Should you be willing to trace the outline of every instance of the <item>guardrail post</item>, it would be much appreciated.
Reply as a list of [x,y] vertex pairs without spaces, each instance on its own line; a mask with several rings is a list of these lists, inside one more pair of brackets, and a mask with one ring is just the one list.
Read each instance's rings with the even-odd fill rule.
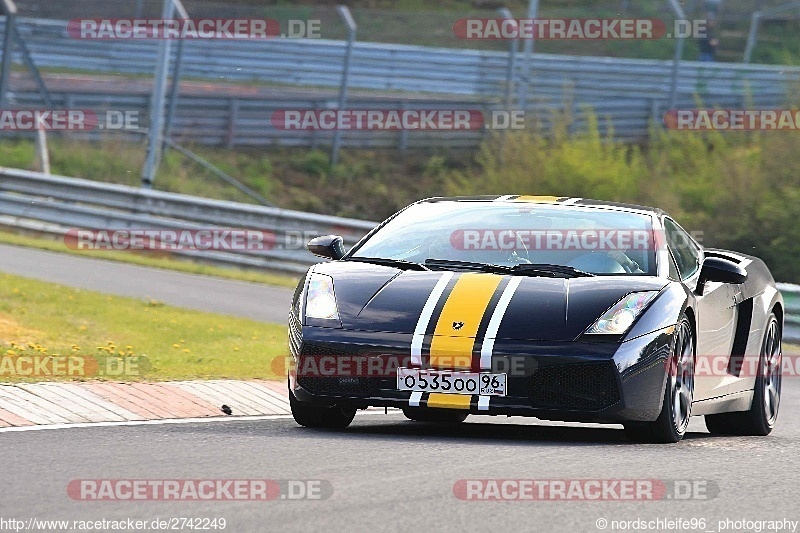
[[46,132],[43,127],[38,127],[37,132],[35,146],[37,154],[37,157],[41,172],[46,175],[50,175],[51,171],[48,146]]
[[[406,128],[401,128],[400,132],[400,136],[399,149],[403,151],[407,150],[408,146],[409,130]],[[404,99],[400,104],[401,114],[402,112],[403,116],[408,108],[408,104]]]
[[236,123],[238,122],[239,110],[239,101],[235,98],[231,98],[229,102],[229,118],[228,129],[226,139],[226,148],[232,148],[235,144],[235,133]]
[[[169,67],[169,60],[171,48],[171,40],[161,37],[156,65],[155,78],[151,101],[150,114],[150,127],[147,154],[142,173],[142,186],[146,188],[152,188],[155,174],[159,165],[164,141],[164,109],[166,86]],[[162,20],[170,19],[174,11],[173,0],[163,0]]]
[[0,108],[4,107],[6,98],[10,69],[10,65],[13,60],[12,39],[14,32],[14,23],[17,9],[12,0],[4,0],[0,3],[5,17],[5,25],[3,43],[2,64],[0,67]]
[[[310,144],[312,149],[315,150],[319,147],[319,134],[317,129],[311,129],[311,139]],[[314,100],[311,104],[311,106],[315,112],[315,116],[318,116],[318,112],[320,109],[320,105],[319,100]]]
[[[343,64],[343,69],[339,95],[338,108],[340,112],[345,109],[347,97],[347,90],[349,81],[350,69],[350,62],[352,54],[352,49],[356,34],[357,26],[348,8],[343,5],[338,5],[337,11],[347,27],[348,31],[348,37]],[[330,161],[331,166],[337,164],[341,141],[342,131],[337,128],[334,133]]]

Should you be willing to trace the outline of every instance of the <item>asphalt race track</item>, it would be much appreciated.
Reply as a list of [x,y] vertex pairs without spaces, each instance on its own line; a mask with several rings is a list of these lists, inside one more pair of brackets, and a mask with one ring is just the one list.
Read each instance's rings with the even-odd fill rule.
[[[645,445],[626,442],[620,426],[568,425],[521,419],[500,419],[473,416],[456,428],[412,423],[396,412],[364,414],[345,431],[325,431],[300,428],[289,418],[69,428],[0,433],[4,458],[0,520],[51,520],[86,521],[113,520],[225,519],[225,531],[486,531],[624,531],[647,530],[692,531],[734,531],[785,531],[783,520],[800,520],[796,485],[800,464],[800,382],[796,376],[785,376],[778,427],[769,437],[710,437],[701,418],[693,419],[685,440],[675,445]],[[282,299],[287,291],[264,288],[264,294],[240,294],[223,302],[214,296],[215,280],[146,268],[147,282],[126,275],[132,267],[48,253],[49,263],[33,271],[37,251],[14,252],[13,262],[2,247],[0,269],[99,290],[168,299],[153,292],[153,287],[167,287],[177,294],[196,283],[205,288],[192,297],[207,300],[207,307],[222,312],[239,303],[242,316],[252,316],[252,305],[268,311],[276,306],[268,294]],[[227,501],[85,501],[73,489],[80,480],[135,480],[279,480],[279,491],[267,500]],[[667,488],[652,499],[593,501],[555,497],[548,501],[476,501],[459,499],[461,480],[638,480]],[[119,292],[108,289],[111,278],[120,285]],[[300,498],[299,485],[315,499]],[[617,524],[616,520],[639,520],[638,524]],[[782,521],[777,524],[755,523],[762,520]],[[57,530],[78,530],[73,524]],[[2,521],[0,529],[14,529]]]
[[282,323],[287,320],[292,291],[284,288],[139,266],[111,261],[78,257],[71,255],[0,244],[0,272],[12,274],[115,295],[139,298],[152,298],[168,304],[197,310],[220,313],[267,322]]
[[[0,434],[5,453],[3,515],[26,520],[30,517],[66,520],[141,519],[180,517],[226,518],[229,531],[598,531],[597,520],[611,520],[648,519],[706,521],[705,527],[683,527],[682,531],[718,531],[718,520],[759,520],[800,519],[795,487],[800,464],[800,388],[795,380],[787,380],[778,428],[767,438],[718,438],[706,434],[702,419],[694,419],[685,440],[677,445],[629,444],[616,426],[559,426],[521,419],[497,420],[472,416],[463,426],[447,428],[414,424],[398,414],[359,415],[348,430],[331,432],[301,428],[290,419],[45,430]],[[332,495],[324,500],[217,501],[75,501],[66,493],[70,481],[82,479],[252,479],[319,480],[332,485]],[[461,501],[452,490],[459,479],[646,479],[699,482],[705,499],[646,501]]]

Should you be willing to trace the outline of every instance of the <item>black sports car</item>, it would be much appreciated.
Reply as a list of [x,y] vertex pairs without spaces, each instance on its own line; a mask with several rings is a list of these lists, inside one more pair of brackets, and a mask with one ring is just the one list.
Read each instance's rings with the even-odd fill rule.
[[518,415],[550,420],[621,423],[632,439],[674,443],[683,437],[691,415],[703,415],[710,433],[766,436],[776,423],[780,397],[783,300],[766,265],[757,258],[736,252],[705,248],[660,209],[575,198],[504,196],[427,199],[413,204],[387,219],[347,252],[338,236],[318,237],[307,244],[312,253],[332,260],[312,266],[296,288],[289,320],[290,349],[295,363],[289,374],[290,401],[295,421],[306,427],[346,428],[357,410],[373,406],[399,407],[411,421],[459,423],[469,415]]

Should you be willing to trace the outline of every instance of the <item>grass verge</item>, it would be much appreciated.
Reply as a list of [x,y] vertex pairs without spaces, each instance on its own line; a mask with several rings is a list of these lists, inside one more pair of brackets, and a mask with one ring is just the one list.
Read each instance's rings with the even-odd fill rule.
[[142,253],[119,251],[87,250],[73,250],[64,245],[63,241],[42,237],[22,235],[0,230],[0,243],[27,247],[50,251],[127,263],[149,267],[173,270],[187,273],[211,276],[235,280],[259,283],[290,288],[295,288],[299,278],[290,276],[235,268],[228,268],[201,264],[168,256],[159,256]]
[[[127,381],[142,380],[150,381],[223,378],[238,379],[280,379],[281,359],[287,352],[285,326],[167,306],[160,302],[112,296],[0,273],[0,382],[106,379]],[[34,375],[24,375],[31,367],[31,357],[41,365],[33,368]]]

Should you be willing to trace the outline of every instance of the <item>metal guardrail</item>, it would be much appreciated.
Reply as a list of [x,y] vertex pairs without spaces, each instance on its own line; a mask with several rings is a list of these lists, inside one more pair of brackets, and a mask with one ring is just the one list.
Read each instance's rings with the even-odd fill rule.
[[[336,97],[222,97],[186,96],[178,97],[176,114],[172,124],[170,137],[182,143],[230,147],[247,146],[298,146],[314,148],[332,143],[334,131],[289,130],[277,128],[270,120],[274,112],[287,109],[308,110],[322,110],[336,108]],[[341,141],[343,147],[380,148],[428,148],[433,145],[456,148],[470,148],[479,144],[487,133],[482,130],[444,131],[426,130],[410,131],[385,131],[343,131]],[[149,98],[147,94],[83,92],[77,93],[52,92],[53,105],[58,109],[81,109],[92,110],[100,114],[105,110],[138,112],[141,127],[145,127],[148,115]],[[401,99],[395,98],[377,99],[349,98],[349,106],[353,109],[419,110],[447,110],[462,109],[480,111],[487,117],[496,106],[487,103],[463,101],[459,102],[424,99]],[[34,92],[18,92],[13,95],[15,106],[23,108],[37,108],[41,106],[40,96]],[[108,130],[92,130],[85,132],[70,131],[70,137],[97,140],[109,135]],[[19,136],[25,133],[7,131],[0,134]]]
[[[508,52],[437,48],[409,45],[356,42],[353,47],[349,88],[419,91],[421,87],[430,93],[493,96],[502,97],[508,78]],[[183,76],[210,80],[253,81],[305,86],[339,87],[347,42],[319,39],[274,39],[270,40],[221,40],[187,41],[183,54]],[[578,94],[583,90],[606,97],[646,93],[669,96],[673,61],[533,54],[530,98],[555,97],[562,99],[565,86],[574,86]],[[25,40],[37,65],[41,67],[71,68],[104,73],[150,74],[159,44],[155,41],[98,41],[74,39],[67,36],[65,20],[18,18],[18,31]],[[784,81],[798,77],[800,69],[781,66],[750,65],[685,61],[681,63],[678,91],[684,94],[729,94],[764,93],[785,95]]]
[[47,175],[41,173],[0,167],[0,225],[13,226],[64,234],[71,229],[136,229],[195,230],[217,228],[240,228],[273,233],[278,243],[296,240],[297,247],[278,246],[270,250],[214,251],[180,251],[175,253],[218,263],[265,268],[296,273],[319,261],[305,249],[305,242],[301,242],[299,235],[312,234],[338,234],[343,236],[347,246],[352,246],[377,224],[371,222],[204,198],[67,177]]
[[[465,97],[480,99],[484,107],[508,105],[509,83],[529,80],[525,106],[530,112],[546,118],[548,109],[573,109],[572,115],[579,118],[573,127],[581,128],[579,109],[584,105],[593,108],[605,129],[607,120],[618,139],[630,140],[646,138],[652,120],[660,121],[667,107],[672,90],[673,61],[536,54],[532,55],[530,77],[519,63],[511,69],[508,52],[437,48],[420,46],[354,42],[350,61],[349,88],[380,91],[405,91],[448,96],[437,101],[443,106],[459,106]],[[341,82],[347,42],[317,39],[186,41],[182,54],[182,77],[295,86],[338,88]],[[207,144],[258,145],[280,144],[306,146],[332,143],[334,133],[276,131],[269,123],[269,113],[277,105],[288,107],[292,103],[280,100],[217,99],[180,99],[171,137]],[[793,84],[800,80],[800,69],[794,67],[682,61],[678,69],[675,107],[696,108],[698,99],[707,107],[778,107],[784,104]],[[143,40],[103,41],[72,39],[67,34],[65,21],[18,17],[16,27],[39,68],[70,68],[96,73],[151,74],[159,42]],[[482,136],[480,132],[463,133],[445,132],[412,132],[406,137],[409,147],[437,145],[474,146]],[[403,136],[397,132],[344,132],[342,142],[346,146],[380,147],[403,146]],[[299,102],[299,107],[336,108],[336,97]],[[143,99],[136,105],[143,110],[149,100]],[[347,107],[354,108],[359,104],[351,98]],[[17,94],[20,103],[28,97]],[[372,107],[386,106],[372,101]],[[388,104],[397,109],[399,101]]]

